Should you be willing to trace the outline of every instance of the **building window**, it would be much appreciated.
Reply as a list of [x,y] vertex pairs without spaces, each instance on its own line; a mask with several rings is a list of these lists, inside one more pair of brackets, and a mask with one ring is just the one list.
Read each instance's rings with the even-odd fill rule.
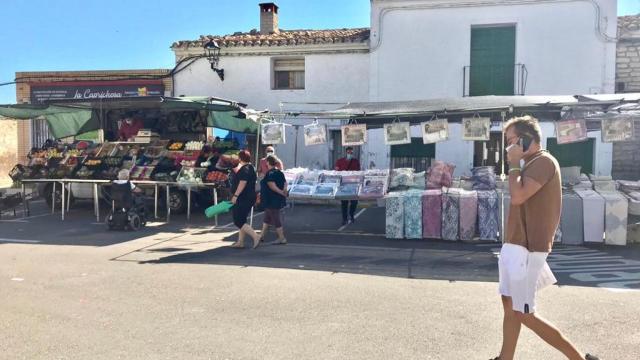
[[471,96],[494,95],[515,95],[516,73],[520,71],[515,63],[516,29],[512,24],[508,26],[479,26],[471,28],[471,36],[468,94]]
[[305,89],[305,62],[303,58],[301,59],[276,59],[273,63],[273,89]]

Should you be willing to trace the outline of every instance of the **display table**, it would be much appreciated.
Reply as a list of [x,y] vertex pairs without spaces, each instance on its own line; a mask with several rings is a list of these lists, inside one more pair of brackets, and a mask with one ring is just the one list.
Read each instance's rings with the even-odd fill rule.
[[[103,185],[108,186],[113,182],[108,180],[72,179],[26,179],[21,181],[23,194],[25,193],[27,184],[51,183],[53,187],[52,192],[52,214],[55,213],[55,197],[57,184],[62,185],[61,198],[61,219],[65,221],[65,213],[69,211],[71,190],[66,187],[72,183],[84,183],[93,185],[94,214],[97,222],[100,222],[99,195],[98,187]],[[193,188],[213,188],[214,200],[214,204],[218,204],[218,193],[217,189],[218,185],[213,183],[188,183],[166,182],[139,180],[133,180],[130,182],[142,187],[151,186],[154,188],[154,216],[158,219],[158,205],[159,191],[161,187],[165,187],[166,193],[166,205],[167,211],[166,222],[170,222],[170,188],[177,187],[185,188],[187,192],[187,220],[190,220],[191,208],[191,193]],[[25,195],[23,198],[23,205],[25,210],[25,214],[28,214],[28,201]],[[216,215],[215,220],[215,225],[218,226],[218,219]]]

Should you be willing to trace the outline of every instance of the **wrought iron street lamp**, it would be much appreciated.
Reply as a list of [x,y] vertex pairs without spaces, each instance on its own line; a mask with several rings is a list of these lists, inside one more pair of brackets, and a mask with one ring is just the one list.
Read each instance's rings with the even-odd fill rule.
[[220,55],[220,48],[216,41],[211,38],[204,46],[205,55],[211,65],[211,69],[217,73],[222,82],[224,80],[224,69],[218,68],[219,61]]

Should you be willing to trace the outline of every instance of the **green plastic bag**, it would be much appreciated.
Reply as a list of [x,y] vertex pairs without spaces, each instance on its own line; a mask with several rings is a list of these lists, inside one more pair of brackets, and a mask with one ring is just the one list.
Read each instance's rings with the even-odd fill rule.
[[228,212],[234,205],[229,201],[224,201],[215,205],[211,206],[205,210],[205,215],[207,218],[211,218],[217,215],[219,215]]

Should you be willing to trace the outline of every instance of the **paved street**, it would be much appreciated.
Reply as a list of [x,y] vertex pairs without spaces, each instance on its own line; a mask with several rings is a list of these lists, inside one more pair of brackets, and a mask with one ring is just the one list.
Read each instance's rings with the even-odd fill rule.
[[[384,208],[362,209],[356,223],[341,229],[338,207],[298,205],[286,211],[285,224],[290,244],[283,246],[264,245],[255,250],[239,250],[227,248],[236,235],[228,217],[222,216],[217,229],[196,210],[190,223],[182,216],[172,216],[171,223],[155,222],[140,232],[108,232],[103,224],[94,223],[91,204],[79,204],[62,223],[58,214],[51,215],[41,202],[34,204],[30,218],[3,216],[0,225],[0,358],[15,359],[155,358],[242,359],[487,359],[497,355],[500,343],[501,307],[497,293],[497,252],[500,244],[409,240],[388,240],[384,238]],[[640,346],[640,247],[557,247],[549,260],[560,283],[541,292],[538,311],[565,331],[583,350],[600,354],[603,359],[637,359]],[[525,328],[518,347],[517,359],[563,359]],[[255,214],[254,227],[261,225],[261,214]]]

